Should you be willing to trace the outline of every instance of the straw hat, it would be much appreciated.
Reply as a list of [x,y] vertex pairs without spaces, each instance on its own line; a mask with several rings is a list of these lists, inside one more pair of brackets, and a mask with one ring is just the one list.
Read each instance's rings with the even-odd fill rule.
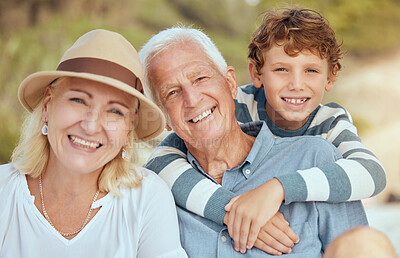
[[143,79],[141,64],[136,50],[123,36],[117,33],[101,29],[97,29],[89,32],[80,37],[65,53],[60,62],[56,71],[43,71],[32,74],[23,80],[19,88],[18,95],[21,104],[31,113],[43,97],[46,86],[47,86],[56,79],[65,76],[82,78],[99,82],[112,86],[134,96],[139,99],[140,105],[138,113],[138,118],[135,122],[135,131],[138,137],[136,141],[145,141],[155,137],[163,131],[165,126],[165,119],[160,109],[143,95],[142,83]]

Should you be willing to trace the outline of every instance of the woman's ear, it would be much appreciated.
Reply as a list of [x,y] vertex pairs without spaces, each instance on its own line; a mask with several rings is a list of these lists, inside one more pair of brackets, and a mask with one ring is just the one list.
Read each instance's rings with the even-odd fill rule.
[[45,90],[43,101],[42,108],[42,120],[46,122],[48,121],[48,109],[49,103],[52,97],[52,93],[51,88],[50,86],[47,86]]
[[261,88],[263,85],[263,84],[262,80],[261,75],[257,69],[256,64],[254,64],[251,60],[249,63],[248,69],[249,67],[249,73],[255,87],[257,88]]

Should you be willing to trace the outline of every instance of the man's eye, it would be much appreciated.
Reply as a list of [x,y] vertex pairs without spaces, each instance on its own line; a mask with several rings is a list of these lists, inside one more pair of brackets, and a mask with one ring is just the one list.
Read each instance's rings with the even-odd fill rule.
[[70,100],[78,103],[85,104],[85,101],[83,99],[79,98],[71,98]]
[[177,91],[173,90],[169,92],[167,92],[169,93],[166,95],[171,96],[177,93],[175,92]]
[[124,114],[120,111],[116,109],[112,109],[108,112],[119,115],[120,116],[124,116]]

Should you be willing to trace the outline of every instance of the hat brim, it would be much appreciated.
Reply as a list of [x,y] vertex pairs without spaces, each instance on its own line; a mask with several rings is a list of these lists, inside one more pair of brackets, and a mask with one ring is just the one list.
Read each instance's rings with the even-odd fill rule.
[[34,110],[43,97],[46,87],[54,80],[61,77],[73,77],[86,79],[99,82],[116,88],[134,96],[140,101],[140,107],[138,113],[138,117],[135,123],[135,132],[137,136],[136,141],[139,142],[149,140],[159,135],[165,129],[165,119],[161,110],[150,100],[146,98],[143,94],[132,87],[120,81],[104,76],[89,73],[85,73],[61,71],[42,71],[30,75],[23,80],[18,89],[18,97],[22,105],[30,112]]

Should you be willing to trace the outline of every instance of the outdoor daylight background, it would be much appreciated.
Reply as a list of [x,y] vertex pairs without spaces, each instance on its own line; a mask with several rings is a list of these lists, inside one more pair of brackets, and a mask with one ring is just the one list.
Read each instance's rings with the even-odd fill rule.
[[[334,101],[344,106],[352,115],[360,136],[363,141],[383,163],[387,171],[388,184],[385,190],[378,196],[364,201],[371,225],[382,230],[390,237],[400,257],[400,109],[398,104],[400,99],[400,0],[312,0],[294,1],[240,0],[70,0],[0,0],[0,165],[9,162],[11,153],[19,138],[21,123],[25,113],[17,98],[17,89],[21,81],[29,74],[43,70],[54,70],[66,49],[70,47],[77,38],[92,29],[103,28],[118,32],[125,36],[138,50],[153,34],[163,29],[176,25],[192,25],[203,30],[216,44],[229,64],[235,67],[239,85],[250,83],[250,78],[247,71],[247,47],[251,34],[260,23],[259,14],[266,9],[296,5],[314,9],[322,13],[330,22],[347,53],[342,62],[344,66],[332,92],[326,93],[324,103]],[[147,145],[141,144],[139,150],[143,162],[157,141]]]

